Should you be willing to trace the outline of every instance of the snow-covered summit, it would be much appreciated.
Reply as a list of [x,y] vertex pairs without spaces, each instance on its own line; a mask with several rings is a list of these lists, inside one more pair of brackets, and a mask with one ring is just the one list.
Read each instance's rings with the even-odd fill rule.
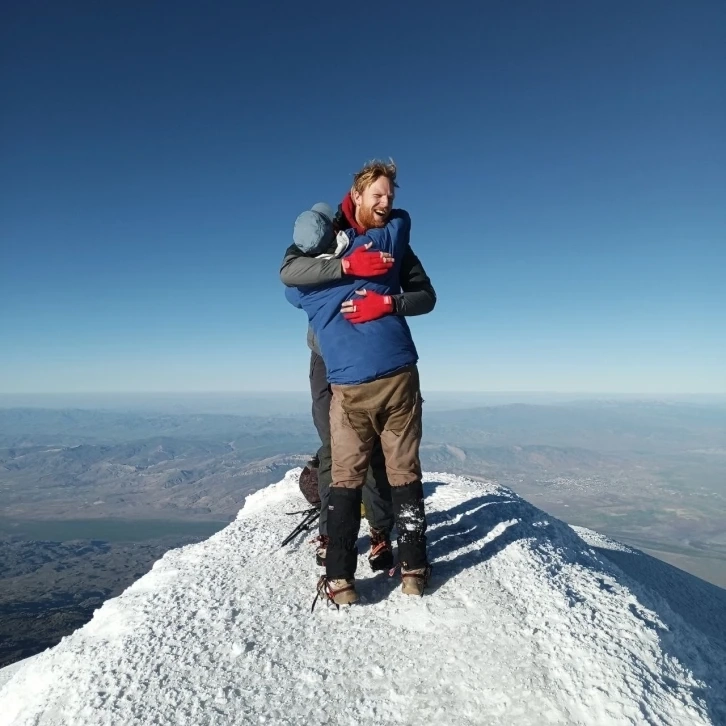
[[427,474],[425,487],[429,526],[429,551],[435,568],[430,588],[422,599],[402,596],[398,578],[370,571],[362,554],[358,572],[362,604],[338,611],[322,602],[310,613],[317,575],[312,548],[304,538],[283,549],[278,545],[297,520],[283,514],[305,504],[297,489],[298,468],[280,482],[250,496],[235,522],[206,541],[168,552],[144,577],[95,613],[92,621],[56,646],[17,668],[0,692],[0,725],[69,726],[153,724],[420,724],[726,724],[726,592],[706,584],[686,588],[676,575],[662,588],[652,559],[586,530],[574,530],[499,486],[444,474]]

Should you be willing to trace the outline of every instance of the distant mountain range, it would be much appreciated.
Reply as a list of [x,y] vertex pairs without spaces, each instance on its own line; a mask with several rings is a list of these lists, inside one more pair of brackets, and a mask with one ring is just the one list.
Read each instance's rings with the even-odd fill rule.
[[[79,410],[0,409],[0,643],[0,664],[40,650],[87,621],[96,607],[138,577],[166,550],[208,536],[235,517],[250,493],[280,480],[291,467],[300,466],[319,445],[309,415],[251,416]],[[425,412],[422,458],[425,469],[499,481],[570,524],[592,528],[652,553],[716,584],[726,587],[726,406],[640,402],[526,406],[512,405]]]

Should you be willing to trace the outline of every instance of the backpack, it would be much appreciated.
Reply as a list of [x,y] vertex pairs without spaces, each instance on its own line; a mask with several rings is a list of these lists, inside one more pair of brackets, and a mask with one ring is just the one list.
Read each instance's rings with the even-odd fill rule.
[[299,489],[310,505],[320,507],[321,501],[318,490],[318,475],[319,459],[315,455],[306,465],[300,475],[299,480]]

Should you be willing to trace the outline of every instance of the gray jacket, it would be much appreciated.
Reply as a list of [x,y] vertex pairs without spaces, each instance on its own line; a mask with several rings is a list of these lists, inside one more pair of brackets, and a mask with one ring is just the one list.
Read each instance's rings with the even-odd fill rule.
[[[436,304],[436,293],[419,259],[409,246],[403,258],[400,275],[400,285],[403,292],[393,296],[394,314],[404,316],[415,316],[431,312]],[[336,281],[343,277],[341,261],[339,258],[319,259],[306,256],[294,243],[286,251],[280,271],[280,278],[285,286],[294,287],[307,285],[314,286]],[[307,342],[312,351],[320,354],[313,332],[308,328]]]

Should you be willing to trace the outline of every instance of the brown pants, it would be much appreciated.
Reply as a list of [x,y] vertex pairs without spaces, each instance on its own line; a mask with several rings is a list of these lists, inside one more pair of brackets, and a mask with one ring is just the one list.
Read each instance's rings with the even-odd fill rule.
[[375,438],[379,436],[385,458],[387,475],[391,485],[395,487],[422,480],[419,452],[422,434],[422,404],[418,371],[415,365],[368,383],[353,385],[332,385],[332,398],[330,412],[332,456],[332,481],[334,486],[358,488],[364,485]]

